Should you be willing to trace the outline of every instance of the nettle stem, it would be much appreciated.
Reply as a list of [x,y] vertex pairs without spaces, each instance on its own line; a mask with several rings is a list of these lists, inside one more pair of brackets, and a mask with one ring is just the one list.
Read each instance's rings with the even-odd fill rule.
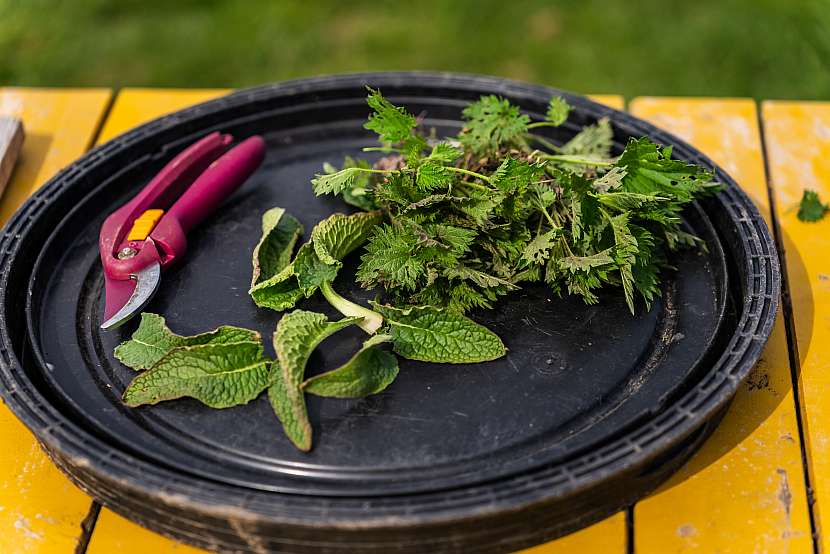
[[323,295],[330,304],[343,315],[347,317],[362,317],[363,319],[357,325],[370,335],[374,335],[383,324],[383,316],[379,313],[350,301],[337,294],[332,287],[330,282],[326,281],[320,285],[320,289]]
[[[452,166],[443,166],[448,170],[459,173],[471,176],[482,180],[492,185],[493,184],[491,178],[480,173],[465,169]],[[490,190],[485,187],[478,186],[486,190]],[[472,184],[467,182],[466,184]]]
[[400,153],[404,151],[398,148],[381,146],[382,147],[366,147],[362,148],[362,152],[370,152],[374,151],[387,152],[391,152]]
[[587,165],[601,167],[609,167],[614,165],[614,162],[609,161],[586,158],[574,155],[558,155],[541,153],[537,156],[545,160],[563,163],[567,163],[581,165]]

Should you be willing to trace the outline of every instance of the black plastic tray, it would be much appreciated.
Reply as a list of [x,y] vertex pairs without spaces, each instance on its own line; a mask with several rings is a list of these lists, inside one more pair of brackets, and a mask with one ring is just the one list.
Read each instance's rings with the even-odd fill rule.
[[[706,437],[760,352],[774,319],[779,287],[777,259],[766,226],[744,194],[717,167],[718,178],[731,186],[716,198],[687,210],[686,224],[708,242],[708,252],[682,251],[672,260],[679,270],[664,274],[663,296],[649,312],[630,316],[617,290],[603,295],[601,304],[590,308],[575,298],[554,298],[543,288],[526,287],[491,311],[471,314],[502,336],[511,351],[507,358],[486,364],[451,366],[403,362],[400,379],[383,394],[358,401],[310,400],[316,447],[310,454],[299,453],[286,441],[264,398],[242,407],[217,412],[187,400],[138,409],[123,408],[118,398],[133,374],[112,358],[112,348],[132,332],[135,323],[115,332],[99,332],[103,281],[97,257],[97,231],[104,217],[134,194],[180,149],[210,130],[265,135],[269,149],[265,165],[218,213],[191,236],[187,262],[163,274],[162,289],[147,309],[164,314],[175,331],[191,334],[225,323],[255,328],[269,338],[279,314],[256,308],[247,297],[251,251],[257,239],[261,212],[275,204],[286,208],[309,228],[328,214],[349,209],[336,199],[314,197],[307,182],[326,160],[337,164],[344,154],[355,154],[372,139],[361,125],[367,113],[364,84],[378,87],[444,134],[457,132],[460,108],[483,93],[502,94],[538,117],[555,90],[497,79],[443,74],[359,74],[299,81],[244,91],[156,120],[99,147],[52,179],[9,221],[3,241],[1,325],[3,397],[73,479],[108,506],[159,531],[202,546],[255,551],[259,544],[278,551],[501,552],[540,542],[612,513],[654,488]],[[631,117],[576,96],[566,95],[576,108],[567,125],[548,137],[559,142],[602,115],[611,116],[618,150],[629,136],[646,135],[675,147],[674,156],[712,167],[711,161],[677,139]],[[312,358],[311,368],[330,367],[356,348],[361,334],[345,332],[333,338]],[[349,297],[368,298],[352,281],[353,258],[336,286]],[[313,298],[303,307],[328,312],[323,301]]]

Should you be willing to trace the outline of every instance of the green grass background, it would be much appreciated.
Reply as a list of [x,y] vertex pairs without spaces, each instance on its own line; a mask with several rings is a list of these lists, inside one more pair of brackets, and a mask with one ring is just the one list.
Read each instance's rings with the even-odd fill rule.
[[830,0],[695,0],[670,2],[657,0],[522,0],[476,1],[468,0],[403,2],[343,1],[79,0],[0,0],[0,85],[236,87],[317,74],[371,70],[433,69],[493,74],[548,84],[581,92],[639,95],[750,96],[761,98],[830,99]]

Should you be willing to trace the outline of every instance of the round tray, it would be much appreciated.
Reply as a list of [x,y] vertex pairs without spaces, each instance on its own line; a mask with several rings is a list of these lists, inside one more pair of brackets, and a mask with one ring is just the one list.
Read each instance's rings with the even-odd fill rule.
[[[308,398],[316,448],[306,455],[290,446],[265,399],[218,412],[189,399],[136,409],[125,408],[118,399],[134,374],[112,357],[112,349],[135,329],[135,322],[117,331],[101,332],[102,275],[97,256],[97,235],[102,219],[134,194],[178,151],[205,133],[219,129],[240,138],[258,132],[269,143],[266,163],[224,207],[190,236],[187,261],[163,274],[160,291],[147,309],[165,315],[172,329],[188,335],[228,323],[258,329],[268,341],[280,314],[256,308],[247,296],[251,251],[258,237],[260,216],[267,207],[283,206],[309,228],[332,212],[349,210],[340,200],[313,196],[308,180],[326,160],[335,163],[373,141],[361,125],[367,113],[364,84],[380,88],[388,98],[418,114],[441,135],[458,132],[460,109],[483,94],[501,94],[538,118],[556,90],[497,79],[444,74],[407,73],[353,75],[296,81],[244,91],[155,120],[95,149],[47,183],[10,221],[2,240],[0,327],[3,397],[70,477],[104,504],[160,532],[209,548],[255,550],[262,545],[281,552],[355,551],[438,552],[507,551],[546,540],[614,512],[654,488],[706,437],[757,357],[772,327],[778,295],[779,271],[771,237],[756,210],[732,180],[693,148],[637,119],[576,96],[564,94],[575,108],[568,123],[547,137],[559,143],[601,116],[611,117],[618,152],[629,136],[648,135],[658,142],[675,145],[674,156],[713,168],[727,190],[683,214],[688,228],[706,240],[708,251],[681,251],[671,260],[678,270],[664,273],[662,298],[649,311],[630,316],[618,290],[604,293],[599,306],[586,306],[576,297],[555,298],[543,287],[525,287],[490,311],[470,314],[502,336],[511,353],[487,365],[449,366],[402,361],[400,378],[383,394],[355,401]],[[361,332],[344,332],[330,338],[309,363],[312,370],[331,367],[356,350]],[[358,257],[351,257],[335,286],[348,297],[369,298],[352,281]],[[317,297],[301,307],[335,314]]]

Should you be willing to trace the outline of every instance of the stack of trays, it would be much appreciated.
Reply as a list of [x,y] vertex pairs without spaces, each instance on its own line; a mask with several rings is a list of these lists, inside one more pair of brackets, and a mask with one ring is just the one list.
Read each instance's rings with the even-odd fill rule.
[[[508,552],[549,540],[606,517],[653,490],[687,459],[716,426],[740,384],[757,359],[772,328],[781,283],[776,253],[765,223],[741,189],[706,157],[680,140],[636,118],[559,90],[498,79],[448,74],[390,73],[315,78],[247,90],[149,122],[88,153],[41,188],[8,224],[0,246],[0,381],[3,398],[73,481],[106,506],[158,532],[206,548],[235,551],[322,552]],[[541,119],[551,95],[563,95],[575,107],[568,122],[547,136],[560,143],[602,116],[611,118],[618,152],[632,135],[674,145],[674,157],[712,168],[726,191],[687,210],[685,224],[707,242],[708,249],[680,251],[672,260],[678,270],[664,273],[663,294],[650,311],[631,316],[619,291],[609,291],[595,307],[574,297],[556,298],[546,288],[529,286],[500,302],[495,310],[470,315],[503,337],[509,356],[486,364],[447,366],[401,360],[401,375],[385,393],[360,400],[308,400],[316,447],[307,455],[290,446],[264,397],[237,409],[211,410],[191,399],[129,410],[119,397],[134,374],[112,357],[113,348],[133,332],[136,321],[112,332],[99,330],[103,308],[102,274],[96,240],[103,219],[132,196],[177,152],[208,132],[219,130],[236,136],[263,135],[269,144],[265,164],[220,211],[191,234],[187,262],[169,270],[148,310],[163,314],[174,331],[191,335],[225,323],[253,328],[270,337],[279,315],[256,307],[247,296],[251,255],[264,209],[283,206],[309,229],[318,221],[347,207],[334,197],[315,198],[308,181],[325,161],[336,163],[373,140],[364,128],[366,83],[418,115],[440,135],[458,132],[462,107],[484,94],[499,94]],[[328,367],[357,349],[361,332],[348,330],[331,337],[310,362]],[[354,284],[355,255],[334,285],[344,296],[364,300],[370,296]],[[329,313],[324,301],[311,299],[302,307]]]

